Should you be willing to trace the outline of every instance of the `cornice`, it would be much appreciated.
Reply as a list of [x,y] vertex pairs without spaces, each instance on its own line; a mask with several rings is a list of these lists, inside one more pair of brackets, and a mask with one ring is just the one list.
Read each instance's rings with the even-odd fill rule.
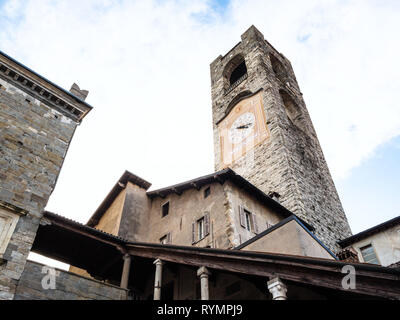
[[6,81],[52,108],[56,110],[75,121],[80,122],[92,108],[92,107],[77,97],[52,83],[1,52],[0,53],[0,77]]

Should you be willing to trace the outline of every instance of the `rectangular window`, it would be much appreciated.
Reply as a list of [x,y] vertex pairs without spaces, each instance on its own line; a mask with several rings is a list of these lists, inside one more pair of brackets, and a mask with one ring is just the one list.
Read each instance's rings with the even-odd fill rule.
[[192,224],[192,244],[193,244],[203,239],[210,234],[210,218],[209,213],[207,213],[201,218]]
[[166,235],[161,238],[160,239],[160,243],[162,244],[166,244],[167,242],[167,235]]
[[374,249],[371,244],[361,248],[360,249],[364,262],[367,263],[376,264],[380,264],[378,260]]
[[169,202],[168,202],[162,205],[162,217],[164,217],[168,215],[169,211]]
[[253,229],[252,224],[251,213],[245,209],[244,211],[245,213],[245,227],[248,231],[252,231]]
[[204,191],[204,198],[207,198],[210,194],[210,187],[207,187]]
[[252,213],[246,209],[241,205],[239,207],[239,213],[240,225],[244,228],[249,231],[257,234],[258,232],[258,228],[257,219],[256,215]]

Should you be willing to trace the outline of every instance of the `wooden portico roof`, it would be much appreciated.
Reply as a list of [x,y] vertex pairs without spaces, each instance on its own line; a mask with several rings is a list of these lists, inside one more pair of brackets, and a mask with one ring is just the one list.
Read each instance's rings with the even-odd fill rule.
[[[122,269],[122,255],[127,253],[133,256],[133,261],[131,273],[134,279],[138,280],[137,273],[153,275],[152,260],[160,259],[166,262],[196,267],[205,266],[213,270],[224,271],[267,278],[275,277],[301,284],[391,299],[400,299],[400,270],[396,269],[367,264],[346,263],[332,260],[280,254],[274,254],[236,250],[229,250],[183,246],[131,242],[49,212],[45,212],[45,222],[40,227],[32,250],[43,255],[86,269],[91,275],[103,278],[112,277],[115,281],[120,277]],[[346,274],[342,273],[342,269],[346,264],[354,267],[356,274],[356,289],[346,290],[342,287],[342,279]]]

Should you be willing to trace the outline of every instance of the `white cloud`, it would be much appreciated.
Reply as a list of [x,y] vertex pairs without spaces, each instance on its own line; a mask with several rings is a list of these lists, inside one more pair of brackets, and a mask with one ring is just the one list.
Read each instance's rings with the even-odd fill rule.
[[[400,107],[394,93],[400,90],[400,84],[398,80],[400,65],[397,58],[400,53],[400,44],[397,33],[400,28],[399,14],[400,8],[397,2],[353,1],[303,1],[299,2],[289,1],[269,2],[268,7],[261,1],[255,5],[238,1],[236,9],[238,23],[244,26],[253,23],[258,27],[275,47],[291,60],[301,89],[332,172],[335,178],[345,178],[351,170],[372,155],[377,146],[400,134]],[[307,39],[303,43],[298,39]]]
[[87,101],[95,107],[78,129],[74,137],[55,192],[47,208],[85,223],[126,168],[160,187],[208,173],[213,170],[213,157],[209,65],[219,54],[223,54],[240,41],[240,35],[253,23],[276,48],[291,60],[334,178],[345,178],[350,170],[372,155],[376,147],[400,133],[400,109],[394,94],[400,91],[398,78],[400,49],[397,33],[400,29],[399,8],[396,2],[356,1],[233,1],[223,13],[213,11],[211,3],[202,1],[99,1],[95,0],[41,1],[28,0],[15,7],[14,1],[8,0],[0,14],[0,43],[1,49],[54,82],[68,89],[73,82],[90,91]]

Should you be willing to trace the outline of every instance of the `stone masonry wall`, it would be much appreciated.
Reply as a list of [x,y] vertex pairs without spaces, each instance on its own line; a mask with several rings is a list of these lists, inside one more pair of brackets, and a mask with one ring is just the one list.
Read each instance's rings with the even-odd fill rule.
[[[242,35],[242,41],[223,57],[219,56],[210,66],[212,91],[212,98],[215,157],[215,170],[221,169],[221,154],[218,128],[217,124],[224,116],[229,105],[238,94],[247,90],[254,93],[262,89],[264,109],[270,134],[269,138],[250,152],[254,160],[253,165],[249,165],[248,159],[244,156],[231,165],[231,168],[266,193],[274,191],[281,195],[280,203],[316,228],[315,233],[330,249],[337,251],[336,241],[349,236],[351,231],[313,126],[289,61],[269,44],[255,27],[252,27]],[[223,69],[238,53],[244,56],[247,68],[247,78],[231,91],[226,94],[226,80],[223,75]],[[290,98],[296,105],[295,109],[299,115],[293,122],[288,116],[288,110],[280,94],[280,90],[285,90]],[[273,69],[270,55],[276,58],[284,70],[283,76],[278,77]]]
[[0,267],[0,299],[12,299],[17,284],[25,267],[25,263],[35,237],[43,210],[54,188],[70,142],[74,133],[77,123],[12,85],[11,83],[0,78],[0,203],[10,208],[19,208],[13,212],[21,216],[3,257],[5,261]]
[[127,296],[127,290],[111,285],[77,275],[73,273],[60,270],[56,270],[55,284],[55,288],[44,289],[42,285],[43,278],[49,274],[47,270],[43,270],[44,265],[31,261],[27,261],[26,265],[16,289],[15,300],[126,300]]

